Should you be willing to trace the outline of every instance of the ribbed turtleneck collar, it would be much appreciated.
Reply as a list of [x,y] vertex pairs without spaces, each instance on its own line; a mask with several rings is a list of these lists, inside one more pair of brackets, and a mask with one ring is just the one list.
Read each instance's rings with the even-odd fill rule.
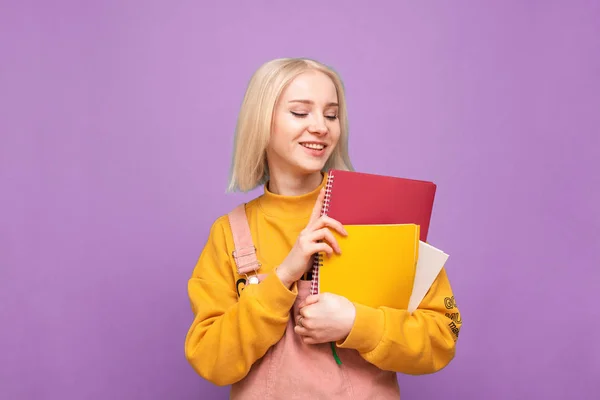
[[320,189],[326,185],[328,173],[324,173],[323,178],[320,185],[312,191],[303,195],[293,196],[286,196],[273,193],[268,190],[268,181],[264,186],[264,194],[258,198],[259,204],[264,213],[271,216],[294,219],[301,219],[309,217],[317,200]]

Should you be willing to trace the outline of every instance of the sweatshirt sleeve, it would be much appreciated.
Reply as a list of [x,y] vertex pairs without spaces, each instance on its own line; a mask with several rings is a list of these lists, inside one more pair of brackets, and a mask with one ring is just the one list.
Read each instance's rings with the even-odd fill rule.
[[196,372],[205,379],[217,385],[222,386],[234,383],[246,376],[254,362],[263,356],[284,334],[289,317],[289,312],[297,295],[297,288],[295,284],[290,290],[284,286],[275,273],[271,272],[258,284],[246,285],[238,299],[233,262],[229,255],[232,249],[227,246],[228,218],[224,216],[217,220],[211,227],[210,235],[188,282],[188,293],[194,318],[185,339],[185,354],[188,361]]
[[447,366],[454,357],[456,344],[462,322],[445,269],[443,267],[418,309],[411,314],[406,310],[382,307],[377,309],[355,303],[356,313],[354,326],[346,339],[337,343],[338,347],[356,349],[364,359],[382,369],[413,375],[434,373]]

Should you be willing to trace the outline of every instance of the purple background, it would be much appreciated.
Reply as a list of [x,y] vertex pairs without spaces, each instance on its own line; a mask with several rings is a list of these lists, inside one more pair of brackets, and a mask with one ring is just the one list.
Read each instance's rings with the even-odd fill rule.
[[598,299],[599,228],[600,8],[598,1],[394,2],[352,6],[345,1],[313,2],[191,2],[154,1],[48,2],[13,1],[0,6],[0,399],[226,399],[228,391],[200,380],[186,363],[182,344],[192,318],[185,286],[214,219],[259,192],[225,196],[234,125],[245,86],[252,72],[265,60],[285,56],[310,56],[337,67],[347,86],[351,128],[351,156],[358,170],[436,181],[439,186],[429,240],[451,254],[447,268],[465,321],[454,363],[438,374],[420,377],[399,376],[404,399],[590,399],[599,397],[600,355]]

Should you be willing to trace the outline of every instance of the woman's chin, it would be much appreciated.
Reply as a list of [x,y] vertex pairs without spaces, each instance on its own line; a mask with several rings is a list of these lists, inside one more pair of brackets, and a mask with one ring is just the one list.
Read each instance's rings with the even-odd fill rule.
[[298,169],[304,174],[313,174],[320,173],[323,169],[325,164],[326,163],[319,160],[312,160],[308,161],[304,160],[301,162],[297,163]]

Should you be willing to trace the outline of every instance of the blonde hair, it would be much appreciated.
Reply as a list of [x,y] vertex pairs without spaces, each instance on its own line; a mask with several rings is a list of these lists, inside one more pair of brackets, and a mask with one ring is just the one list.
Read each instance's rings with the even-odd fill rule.
[[331,68],[314,60],[303,58],[281,58],[269,61],[262,65],[252,76],[248,85],[240,110],[236,127],[228,191],[249,191],[267,182],[269,178],[266,151],[270,138],[275,106],[282,92],[293,79],[302,73],[309,71],[319,71],[327,75],[335,85],[339,104],[338,115],[340,126],[340,137],[337,145],[324,167],[323,172],[331,169],[352,170],[348,152],[348,130],[347,109],[343,84],[338,74]]

